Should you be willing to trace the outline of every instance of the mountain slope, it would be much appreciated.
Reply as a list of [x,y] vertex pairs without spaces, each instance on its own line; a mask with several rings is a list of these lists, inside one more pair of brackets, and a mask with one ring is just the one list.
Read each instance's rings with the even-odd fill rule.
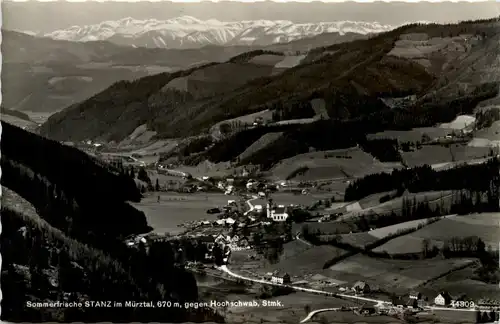
[[[250,46],[232,46],[228,47],[212,46],[196,49],[156,49],[124,47],[103,41],[91,42],[73,42],[34,37],[26,34],[3,30],[2,51],[3,96],[2,105],[9,109],[52,113],[88,98],[120,80],[131,80],[157,73],[180,70],[208,62],[223,62],[234,56],[252,50]],[[267,47],[266,50],[291,51],[305,51],[312,45],[332,44],[365,36],[351,33],[346,35],[332,34],[319,35],[318,39],[310,38],[286,44],[279,44],[278,48]]]
[[176,322],[213,320],[219,318],[212,312],[175,309],[131,308],[117,312],[112,309],[94,309],[62,307],[54,310],[34,307],[25,313],[28,301],[57,301],[82,302],[90,300],[139,301],[176,300],[180,302],[195,301],[198,297],[196,282],[192,275],[175,266],[175,254],[172,246],[163,246],[160,254],[127,248],[122,241],[126,236],[150,231],[143,213],[138,211],[125,201],[139,201],[142,197],[133,180],[122,171],[107,166],[78,150],[24,131],[2,121],[2,187],[10,188],[2,198],[2,289],[9,292],[2,301],[2,321],[64,321],[85,320],[91,322],[102,320],[115,321],[163,322],[168,321]]
[[[61,140],[72,139],[98,138],[102,140],[121,140],[135,128],[145,123],[161,137],[173,137],[193,135],[208,129],[217,122],[269,109],[277,115],[293,116],[304,109],[310,109],[310,100],[316,98],[325,99],[327,113],[330,118],[339,120],[352,119],[389,109],[379,98],[388,97],[399,97],[416,94],[424,104],[426,99],[437,102],[439,98],[448,100],[459,94],[472,93],[481,83],[498,81],[497,69],[499,28],[496,20],[444,25],[408,25],[369,39],[338,44],[311,51],[302,63],[279,74],[253,80],[228,92],[195,100],[163,100],[159,98],[153,102],[147,100],[166,84],[181,75],[166,75],[137,81],[132,84],[115,86],[93,98],[52,117],[42,127],[43,133]],[[489,79],[483,80],[471,75],[481,75],[488,71]],[[427,34],[428,41],[416,39],[421,34]],[[474,38],[466,45],[463,38]],[[121,102],[111,99],[119,96]],[[104,109],[108,120],[104,122]]]
[[182,16],[162,21],[154,19],[144,20],[138,20],[129,17],[115,21],[105,21],[95,25],[77,26],[44,34],[43,36],[55,39],[81,42],[101,40],[106,40],[117,44],[138,47],[161,48],[195,48],[210,45],[228,46],[241,45],[264,46],[276,43],[285,43],[303,38],[310,37],[325,33],[338,33],[342,35],[346,33],[369,34],[387,31],[395,27],[376,23],[344,21],[296,24],[290,21],[274,21],[266,20],[223,22],[213,19],[203,21],[190,16]]

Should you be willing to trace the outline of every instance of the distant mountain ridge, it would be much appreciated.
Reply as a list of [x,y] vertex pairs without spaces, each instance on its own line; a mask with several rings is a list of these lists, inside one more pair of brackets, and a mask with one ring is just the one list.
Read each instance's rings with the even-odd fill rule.
[[327,33],[337,33],[341,35],[352,33],[367,35],[388,31],[398,27],[374,22],[340,21],[312,23],[296,23],[285,20],[249,20],[229,22],[225,22],[214,19],[202,20],[189,16],[182,16],[166,20],[149,19],[145,20],[140,20],[129,17],[117,20],[107,21],[97,24],[80,26],[76,26],[47,33],[41,33],[37,35],[59,40],[63,40],[83,42],[105,40],[117,44],[138,47],[161,48],[196,48],[208,45],[229,46],[243,45],[264,46],[279,43],[283,43]]

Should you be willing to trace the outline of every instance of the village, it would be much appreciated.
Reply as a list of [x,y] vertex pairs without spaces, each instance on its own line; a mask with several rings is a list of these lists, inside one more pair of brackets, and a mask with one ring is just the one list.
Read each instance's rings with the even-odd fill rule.
[[[297,215],[308,212],[313,222],[328,222],[343,215],[333,208],[327,213],[310,213],[310,206],[295,204],[279,204],[273,198],[274,194],[287,186],[287,182],[271,183],[251,179],[235,187],[235,180],[231,178],[216,181],[204,176],[199,182],[211,183],[228,196],[238,191],[238,199],[228,199],[225,205],[207,209],[205,214],[217,214],[217,220],[202,219],[181,224],[182,233],[175,235],[162,235],[151,233],[127,239],[127,245],[134,247],[156,241],[188,240],[200,249],[203,258],[184,257],[184,267],[194,272],[241,280],[251,283],[262,283],[272,286],[279,286],[315,294],[351,300],[356,303],[356,307],[340,307],[335,311],[348,311],[363,316],[388,316],[405,317],[440,312],[446,315],[446,311],[461,310],[480,317],[482,312],[493,312],[491,316],[498,316],[499,303],[486,300],[474,300],[465,294],[453,295],[446,291],[440,291],[437,295],[425,294],[416,290],[408,290],[406,294],[400,292],[396,294],[360,280],[348,285],[329,281],[325,276],[317,275],[308,278],[289,274],[286,268],[270,270],[264,266],[257,270],[244,270],[245,266],[254,263],[268,264],[273,259],[279,259],[279,250],[290,244],[309,244],[301,239],[300,233],[294,225]],[[296,195],[308,195],[308,189],[296,189]],[[244,269],[237,273],[232,273],[236,269]],[[219,269],[230,269],[225,273]]]

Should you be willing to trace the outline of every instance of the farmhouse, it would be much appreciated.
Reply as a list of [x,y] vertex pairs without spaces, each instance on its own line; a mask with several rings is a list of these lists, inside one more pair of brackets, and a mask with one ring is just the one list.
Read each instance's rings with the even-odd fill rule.
[[370,288],[368,284],[367,283],[362,281],[357,281],[351,289],[357,293],[366,293],[370,292]]
[[410,299],[414,299],[419,300],[422,298],[422,294],[420,292],[416,291],[412,291],[411,293],[410,291],[409,297]]
[[445,305],[449,305],[451,301],[451,296],[446,292],[442,292],[437,296],[435,297],[434,302],[436,305],[440,305],[444,306]]
[[287,273],[279,274],[281,273],[276,273],[272,275],[271,280],[273,283],[282,284],[286,284],[290,283],[290,275]]

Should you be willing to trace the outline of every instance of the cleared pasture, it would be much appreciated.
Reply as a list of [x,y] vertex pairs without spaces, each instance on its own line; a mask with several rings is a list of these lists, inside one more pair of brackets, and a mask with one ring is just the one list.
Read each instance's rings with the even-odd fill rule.
[[422,136],[425,134],[429,136],[432,139],[443,137],[452,133],[454,130],[450,129],[435,127],[426,127],[424,128],[415,128],[411,130],[407,131],[388,130],[380,132],[373,134],[369,134],[367,137],[370,139],[397,139],[401,142],[422,142]]
[[302,174],[293,178],[297,181],[310,181],[330,179],[346,179],[356,177],[361,177],[371,173],[386,172],[390,172],[396,167],[402,167],[398,164],[390,163],[381,163],[374,160],[374,157],[358,148],[351,148],[349,149],[324,151],[302,154],[282,161],[272,169],[273,176],[279,179],[287,179],[295,171],[300,168],[305,167],[309,168]]
[[313,247],[299,240],[295,240],[288,242],[283,245],[283,252],[281,256],[279,257],[283,260],[295,256]]
[[431,192],[411,193],[391,200],[377,205],[373,207],[369,207],[359,211],[354,211],[345,214],[339,218],[344,220],[363,215],[372,214],[385,214],[393,212],[397,213],[401,211],[403,203],[403,199],[407,199],[412,202],[415,200],[419,202],[427,201],[432,209],[437,205],[449,206],[452,200],[452,196],[451,191],[433,191]]
[[469,300],[478,301],[484,298],[489,299],[499,299],[500,293],[500,287],[496,284],[490,284],[477,280],[477,276],[476,272],[479,266],[480,265],[471,265],[471,266],[461,270],[456,271],[419,288],[423,295],[428,296],[436,296],[441,291],[448,291],[453,296],[465,294]]
[[479,159],[484,158],[489,156],[490,152],[490,147],[475,147],[464,145],[453,145],[451,148],[456,161],[465,161],[473,159]]
[[476,119],[474,116],[462,115],[461,116],[457,116],[452,122],[448,123],[444,123],[440,125],[441,128],[450,129],[460,130],[465,129],[465,128],[470,126],[475,123]]
[[284,56],[268,54],[266,54],[262,55],[256,56],[251,59],[250,59],[248,63],[259,65],[262,65],[275,66],[280,62],[282,62],[285,58]]
[[483,139],[491,141],[499,141],[500,139],[500,121],[495,121],[490,127],[484,128],[476,132],[474,137],[476,138]]
[[451,162],[453,161],[452,153],[449,148],[437,145],[426,145],[420,149],[413,152],[404,152],[401,154],[404,160],[409,167],[421,166],[426,164],[431,165],[440,163]]
[[363,198],[358,201],[360,207],[364,209],[374,207],[380,205],[380,199],[385,196],[388,195],[393,194],[396,192],[394,191],[390,191],[388,192],[376,193]]
[[473,214],[462,216],[458,216],[453,218],[453,221],[460,222],[462,222],[466,224],[474,225],[495,226],[499,226],[500,228],[500,213],[483,213],[479,214]]
[[314,246],[300,253],[298,253],[288,258],[282,260],[276,264],[271,265],[262,270],[263,273],[276,270],[284,271],[288,273],[292,276],[297,276],[302,277],[309,274],[318,272],[322,270],[325,263],[333,258],[346,254],[348,251],[331,246]]
[[379,238],[376,237],[367,232],[363,232],[359,233],[356,233],[344,234],[340,236],[341,238],[341,242],[352,245],[358,247],[363,248],[367,245],[376,242]]
[[[202,219],[213,220],[217,219],[216,215],[206,213],[207,209],[225,205],[228,199],[238,200],[237,196],[228,196],[221,194],[193,194],[187,195],[171,193],[159,193],[144,198],[140,203],[131,203],[137,209],[144,212],[149,225],[153,227],[154,232],[176,234],[183,231],[182,227],[177,226],[185,222],[201,220]],[[158,194],[160,197],[160,203],[156,202]]]
[[257,152],[265,148],[283,136],[283,132],[274,132],[272,133],[268,133],[264,135],[248,147],[245,150],[245,151],[238,156],[238,160],[243,160],[251,156]]
[[[484,241],[486,245],[490,245],[495,249],[498,244],[498,239],[500,236],[500,226],[498,226],[499,214],[478,214],[471,217],[471,221],[466,219],[471,215],[457,216],[451,216],[432,224],[428,225],[417,231],[394,239],[373,250],[379,252],[385,251],[390,254],[419,253],[422,251],[422,242],[426,239],[430,241],[433,246],[442,247],[444,241],[456,237],[478,236]],[[480,217],[484,217],[484,223],[482,223]],[[498,223],[494,224],[495,220]]]
[[414,228],[420,225],[424,225],[427,223],[427,219],[423,219],[421,220],[415,220],[401,223],[389,226],[383,227],[369,231],[368,233],[378,239],[380,239],[390,235],[393,234],[397,233],[397,231],[409,229]]
[[355,255],[344,260],[332,266],[324,272],[324,275],[348,282],[353,282],[362,280],[373,286],[378,286],[384,289],[389,289],[396,292],[401,291],[407,294],[407,290],[414,288],[425,283],[429,280],[436,278],[454,269],[474,262],[473,260],[465,259],[442,259],[418,260],[395,260],[374,258],[363,255]]
[[279,62],[275,65],[275,68],[286,68],[286,69],[294,67],[298,65],[306,56],[307,55],[300,55],[296,56],[285,56],[284,59]]
[[396,234],[398,230],[402,230],[414,228],[420,225],[420,224],[424,225],[427,223],[427,219],[423,219],[421,220],[415,220],[401,223],[389,226],[379,228],[366,232],[345,234],[341,235],[341,241],[348,244],[358,247],[362,248],[369,244],[373,243],[392,234]]

